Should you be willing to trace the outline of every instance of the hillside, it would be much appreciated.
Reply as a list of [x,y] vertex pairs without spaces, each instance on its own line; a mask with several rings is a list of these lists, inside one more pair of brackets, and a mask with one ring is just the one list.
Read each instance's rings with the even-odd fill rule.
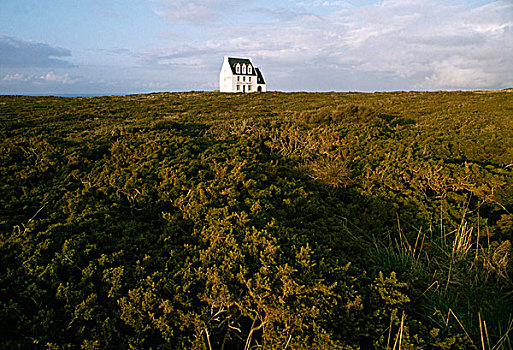
[[81,98],[0,96],[0,314],[0,348],[19,349],[366,349],[429,349],[512,349],[513,299],[513,94],[507,91],[477,92],[319,93],[272,93],[241,95],[200,92]]

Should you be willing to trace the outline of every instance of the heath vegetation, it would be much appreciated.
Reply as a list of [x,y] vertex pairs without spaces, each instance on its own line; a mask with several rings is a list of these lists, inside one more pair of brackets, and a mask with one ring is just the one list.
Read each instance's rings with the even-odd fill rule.
[[76,98],[0,96],[0,348],[14,349],[272,349],[513,349],[513,93],[506,91],[489,92],[306,93],[222,94],[215,92],[166,93],[112,97]]

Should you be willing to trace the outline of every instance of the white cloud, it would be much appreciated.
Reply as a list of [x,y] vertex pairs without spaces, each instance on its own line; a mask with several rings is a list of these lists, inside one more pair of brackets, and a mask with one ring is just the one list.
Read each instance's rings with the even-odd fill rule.
[[32,78],[31,76],[27,76],[23,74],[19,73],[16,73],[12,74],[6,74],[3,78],[2,80],[4,81],[11,82],[21,81],[22,82],[31,80]]
[[241,17],[236,10],[238,6],[235,1],[205,0],[184,1],[158,0],[166,9],[167,20],[190,21],[200,18],[212,20],[218,15],[238,17],[239,21],[210,27],[203,40],[193,43],[174,39],[169,47],[147,52],[141,61],[145,65],[167,66],[182,71],[183,76],[196,69],[200,69],[215,79],[224,55],[252,56],[257,65],[261,65],[268,81],[277,88],[307,89],[370,89],[434,89],[501,88],[513,85],[513,5],[509,0],[491,2],[479,7],[472,7],[463,1],[421,0],[384,0],[367,6],[354,6],[344,1],[304,1],[291,8],[267,8],[256,11],[261,17],[256,28],[252,17]]
[[434,62],[432,65],[432,71],[431,75],[426,77],[424,83],[419,86],[431,88],[436,88],[440,86],[449,86],[461,88],[469,88],[485,86],[490,83],[489,79],[490,79],[489,75],[485,72],[470,65],[468,65],[466,61],[461,59],[450,59],[440,62]]
[[141,84],[144,88],[161,90],[169,88],[167,83],[159,82],[142,82]]
[[193,23],[198,25],[204,22],[209,22],[219,20],[229,11],[231,11],[236,8],[248,6],[248,2],[242,2],[235,0],[151,0],[156,4],[154,8],[154,12],[168,21],[174,24],[178,22],[183,23]]
[[[349,48],[351,52],[364,58],[357,69],[393,72],[402,77],[412,77],[420,73],[425,75],[424,81],[414,82],[414,88],[481,88],[507,86],[513,79],[512,71],[508,67],[513,67],[513,4],[499,1],[474,9],[442,3],[419,1],[384,1],[378,13],[375,7],[361,9],[355,17],[359,20],[352,23],[353,28],[350,32],[354,37],[353,46]],[[507,42],[511,43],[509,49],[503,45]],[[388,22],[379,18],[386,18]]]
[[68,84],[72,84],[76,82],[77,80],[70,77],[68,73],[61,75],[57,75],[53,72],[49,72],[45,74],[38,77],[40,79],[38,80],[54,83]]
[[42,84],[63,84],[67,85],[77,83],[78,79],[71,78],[68,72],[62,75],[58,75],[53,72],[48,72],[41,75],[35,74],[26,74],[18,73],[6,74],[1,80],[10,83],[21,83]]

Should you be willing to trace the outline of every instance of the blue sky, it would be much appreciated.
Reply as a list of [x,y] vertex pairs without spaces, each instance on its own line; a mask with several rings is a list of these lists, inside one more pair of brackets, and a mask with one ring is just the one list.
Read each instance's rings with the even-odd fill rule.
[[356,1],[314,0],[292,1],[244,0],[2,0],[0,15],[0,94],[107,94],[164,91],[211,90],[218,88],[218,76],[224,55],[252,57],[254,64],[260,67],[267,81],[269,90],[296,91],[364,91],[466,89],[497,89],[513,87],[513,1],[458,0],[406,0]]

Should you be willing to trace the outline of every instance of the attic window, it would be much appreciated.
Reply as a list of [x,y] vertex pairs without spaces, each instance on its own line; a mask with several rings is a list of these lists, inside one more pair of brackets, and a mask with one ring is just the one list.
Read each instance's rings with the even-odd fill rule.
[[246,65],[242,65],[242,74],[246,74]]
[[235,66],[236,72],[238,74],[240,74],[240,66],[237,62],[236,68]]
[[248,74],[252,74],[252,69],[251,65],[248,65]]

